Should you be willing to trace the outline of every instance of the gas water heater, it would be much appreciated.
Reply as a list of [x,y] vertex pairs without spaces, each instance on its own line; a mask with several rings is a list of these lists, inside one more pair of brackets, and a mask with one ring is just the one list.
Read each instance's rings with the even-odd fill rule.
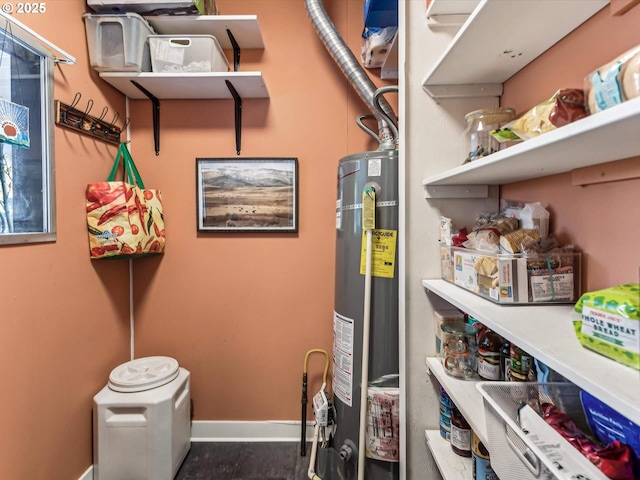
[[[340,160],[338,168],[338,192],[336,208],[336,261],[334,315],[333,381],[332,385],[336,428],[333,445],[338,454],[328,479],[357,479],[359,441],[362,385],[367,381],[367,453],[364,467],[366,480],[392,480],[398,478],[399,436],[398,395],[385,393],[385,387],[398,388],[399,363],[397,242],[398,220],[398,150],[380,150],[349,155]],[[372,233],[373,260],[370,298],[368,379],[362,379],[363,331],[363,307],[365,300],[363,209],[362,192],[368,187],[375,188],[375,228]]]
[[[348,155],[339,161],[337,176],[335,293],[333,323],[334,334],[331,421],[319,421],[317,415],[309,474],[311,480],[397,480],[399,476],[399,335],[398,328],[399,288],[397,262],[397,244],[399,209],[398,176],[397,123],[395,114],[382,95],[390,91],[397,92],[397,86],[376,88],[337,30],[327,13],[321,0],[305,0],[308,14],[319,37],[349,82],[373,114],[358,117],[358,125],[379,143],[378,150]],[[361,122],[365,117],[376,118],[378,127],[377,134]],[[318,449],[318,430],[322,430],[322,448]]]

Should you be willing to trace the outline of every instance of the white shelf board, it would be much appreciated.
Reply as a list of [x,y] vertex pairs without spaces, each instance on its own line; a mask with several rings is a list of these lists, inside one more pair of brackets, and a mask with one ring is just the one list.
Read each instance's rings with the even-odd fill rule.
[[381,69],[380,75],[381,79],[398,79],[398,34],[396,33],[393,40]]
[[451,376],[446,373],[439,358],[433,357],[426,357],[426,363],[430,373],[437,379],[440,384],[447,392],[456,406],[460,411],[471,427],[476,434],[485,445],[488,445],[488,437],[484,405],[481,393],[476,387],[476,383],[480,381],[480,377],[473,378],[468,380],[459,379]]
[[580,344],[573,329],[572,321],[578,317],[571,305],[508,306],[496,304],[441,279],[422,280],[423,287],[472,316],[489,328],[511,341],[581,388],[587,391],[635,423],[640,425],[640,372],[587,349]]
[[434,16],[445,15],[468,15],[472,13],[479,3],[480,0],[432,0],[429,5],[426,11],[426,16],[428,19]]
[[640,98],[636,98],[587,117],[490,155],[423,180],[424,186],[449,185],[498,185],[567,172],[575,169],[632,157],[640,155],[640,144],[637,140],[637,135],[640,130]]
[[473,477],[473,462],[472,458],[462,457],[453,452],[450,443],[441,437],[439,431],[435,430],[425,430],[426,441],[441,474],[444,480],[471,480]]
[[435,96],[429,90],[429,86],[487,84],[501,84],[609,3],[609,0],[557,0],[553,1],[525,0],[516,1],[482,0],[458,32],[447,49],[428,73],[423,82],[423,87],[430,95]]
[[158,34],[176,34],[180,35],[197,34],[214,35],[223,49],[233,49],[227,32],[229,28],[241,49],[264,49],[264,44],[256,15],[243,15],[239,16],[227,15],[211,15],[207,16],[149,16],[145,18]]
[[130,80],[134,80],[159,99],[233,99],[226,85],[225,80],[229,80],[237,91],[241,98],[265,98],[269,97],[261,72],[224,72],[202,73],[150,73],[102,72],[99,76],[131,99],[148,99]]

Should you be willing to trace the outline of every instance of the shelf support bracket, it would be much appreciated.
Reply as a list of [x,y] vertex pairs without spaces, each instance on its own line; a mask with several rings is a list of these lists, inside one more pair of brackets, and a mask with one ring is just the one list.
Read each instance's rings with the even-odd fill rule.
[[228,80],[224,80],[234,100],[235,112],[235,131],[236,151],[237,155],[240,155],[241,149],[241,137],[242,115],[242,100],[238,93],[231,82]]
[[240,47],[232,33],[230,29],[226,29],[226,31],[233,49],[233,53],[234,71],[235,72],[239,71],[240,59],[241,52]]
[[160,127],[159,123],[160,119],[160,104],[158,98],[156,97],[136,81],[132,80],[131,79],[131,83],[136,87],[150,99],[152,103],[153,125],[155,153],[158,157],[160,149]]

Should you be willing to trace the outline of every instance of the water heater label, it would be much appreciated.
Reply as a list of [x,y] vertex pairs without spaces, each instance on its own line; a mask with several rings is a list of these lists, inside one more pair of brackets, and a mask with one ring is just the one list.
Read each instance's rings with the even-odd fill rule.
[[[388,278],[394,278],[397,230],[374,229],[372,232],[372,248],[371,271],[372,276]],[[360,274],[364,275],[366,272],[366,232],[363,231],[361,247],[361,255]]]
[[336,229],[341,229],[342,227],[342,200],[340,197],[336,202]]
[[334,395],[350,407],[352,406],[353,374],[353,348],[354,326],[354,320],[343,316],[334,311],[334,320],[333,324],[334,334],[333,364],[333,380],[332,387]]
[[374,159],[369,159],[368,162],[367,173],[369,177],[376,176],[381,176],[381,164],[382,162],[380,158],[372,158]]

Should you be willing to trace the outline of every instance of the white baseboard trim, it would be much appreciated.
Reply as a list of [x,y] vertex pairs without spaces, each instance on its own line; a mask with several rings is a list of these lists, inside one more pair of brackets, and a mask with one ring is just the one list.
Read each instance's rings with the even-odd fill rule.
[[[301,421],[195,421],[192,423],[191,436],[191,442],[299,442],[301,434]],[[312,441],[313,433],[313,422],[307,422],[306,437],[308,441]]]
[[78,480],[93,480],[93,466],[90,466]]
[[[301,421],[193,421],[191,428],[191,442],[299,442],[301,433]],[[313,422],[307,422],[306,437],[307,441],[311,442],[313,438]],[[87,470],[78,480],[93,480],[93,466],[90,466]]]

